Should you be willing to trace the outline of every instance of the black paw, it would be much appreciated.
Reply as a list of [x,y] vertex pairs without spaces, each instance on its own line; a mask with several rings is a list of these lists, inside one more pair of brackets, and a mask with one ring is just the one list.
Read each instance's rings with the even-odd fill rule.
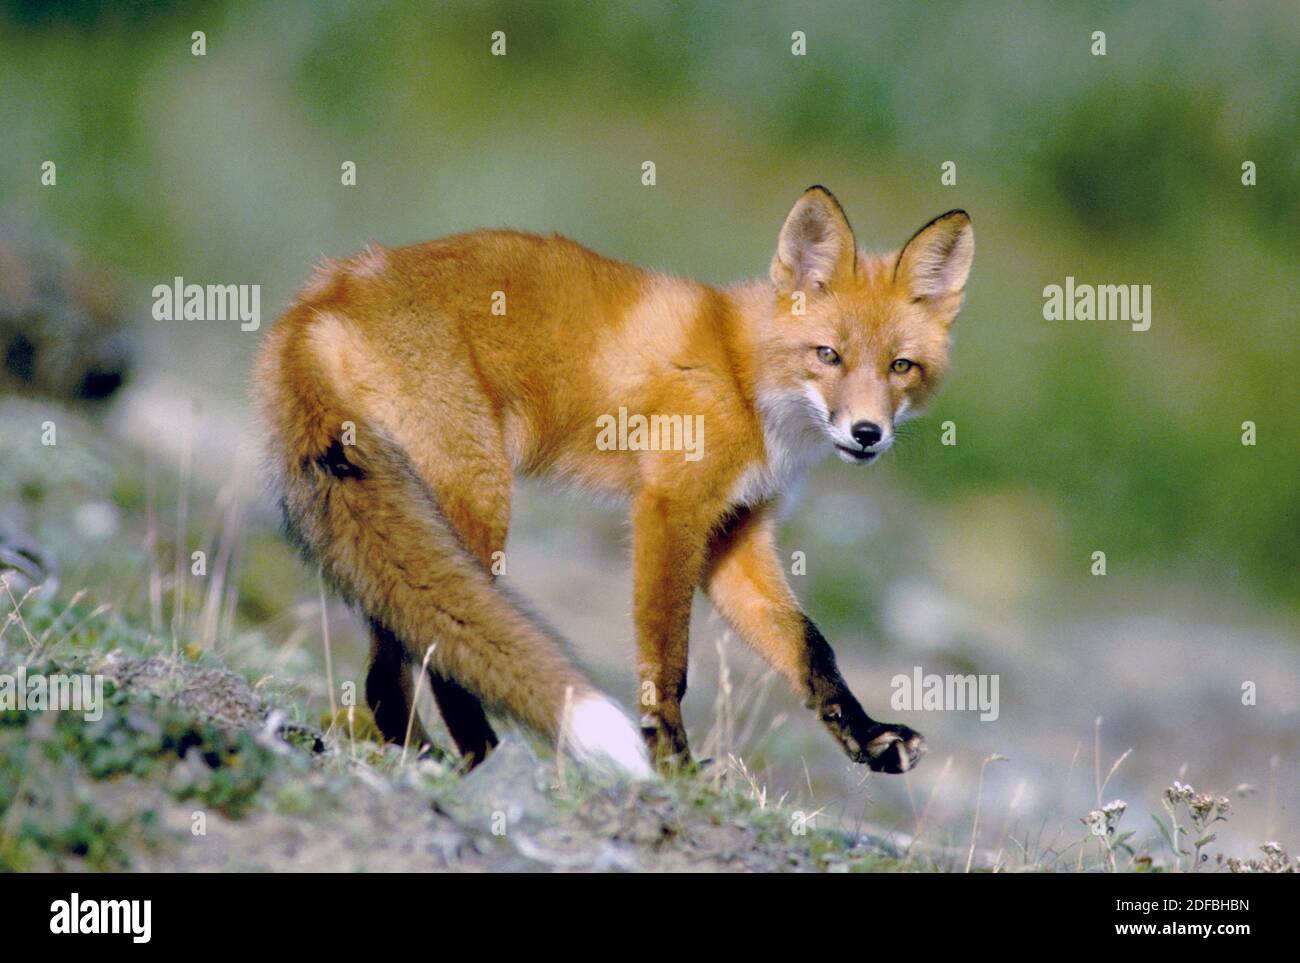
[[868,730],[857,761],[865,763],[874,771],[896,774],[907,772],[918,764],[927,747],[922,735],[903,725],[876,723]]
[[854,762],[868,765],[871,770],[889,773],[903,773],[914,767],[926,749],[924,739],[920,734],[901,724],[878,723],[868,717],[857,703],[850,697],[825,704],[820,714],[823,722],[841,744],[847,754]]

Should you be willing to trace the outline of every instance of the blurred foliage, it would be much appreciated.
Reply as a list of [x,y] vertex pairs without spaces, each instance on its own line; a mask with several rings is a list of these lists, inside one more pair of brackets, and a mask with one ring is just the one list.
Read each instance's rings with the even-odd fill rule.
[[[979,242],[968,306],[959,324],[955,374],[933,413],[910,434],[917,455],[880,469],[937,498],[1029,489],[1051,502],[1066,534],[1060,563],[1081,572],[1092,549],[1106,548],[1114,565],[1183,570],[1210,591],[1260,591],[1294,604],[1300,599],[1300,342],[1295,333],[1300,210],[1300,9],[1294,2],[1026,4],[1012,0],[966,4],[830,3],[343,3],[11,3],[0,4],[0,122],[9,145],[0,190],[20,217],[38,221],[139,279],[135,310],[146,320],[150,286],[173,275],[261,283],[268,316],[322,254],[343,254],[373,239],[396,244],[494,223],[570,234],[607,254],[723,282],[763,271],[785,208],[807,183],[826,182],[840,195],[866,246],[895,246],[935,213],[961,205],[972,212]],[[181,369],[199,392],[240,393],[255,340],[235,331],[150,328],[154,362]],[[1069,274],[1083,282],[1152,284],[1155,321],[1143,335],[1120,323],[1043,321],[1041,289]],[[39,186],[40,162],[58,160],[58,189]],[[938,422],[958,422],[959,445],[940,449]],[[358,163],[358,186],[339,187],[341,161]],[[506,31],[508,56],[488,56],[491,31]],[[657,187],[639,185],[643,159],[658,163]],[[1258,423],[1258,447],[1239,444],[1242,421]],[[958,186],[939,185],[939,165],[957,162]],[[1107,31],[1107,56],[1090,56],[1091,32]],[[207,57],[190,55],[190,34],[207,31]],[[790,56],[792,31],[807,33],[808,56]],[[1242,161],[1258,165],[1258,187],[1240,184]],[[852,598],[851,586],[823,585],[823,596]]]

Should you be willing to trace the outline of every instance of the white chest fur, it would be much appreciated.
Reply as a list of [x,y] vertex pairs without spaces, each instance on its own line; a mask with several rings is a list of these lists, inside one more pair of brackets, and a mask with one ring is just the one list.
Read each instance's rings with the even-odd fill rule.
[[813,464],[831,452],[832,445],[822,425],[826,417],[819,399],[810,395],[776,396],[759,399],[759,412],[762,419],[765,450],[763,459],[750,463],[732,489],[731,500],[736,506],[751,505],[794,494]]

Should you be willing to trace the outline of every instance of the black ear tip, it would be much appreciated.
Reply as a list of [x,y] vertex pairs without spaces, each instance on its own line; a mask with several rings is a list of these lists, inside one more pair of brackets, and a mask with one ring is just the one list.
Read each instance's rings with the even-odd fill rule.
[[912,237],[912,241],[932,228],[942,225],[946,227],[952,226],[959,230],[971,227],[971,220],[968,213],[963,209],[953,209],[934,218],[921,227]]
[[838,199],[829,189],[822,185],[818,184],[814,184],[805,190],[800,199],[801,201],[805,198],[812,194],[816,194],[820,195],[830,202],[834,209],[844,220],[847,224],[848,220],[847,215]]

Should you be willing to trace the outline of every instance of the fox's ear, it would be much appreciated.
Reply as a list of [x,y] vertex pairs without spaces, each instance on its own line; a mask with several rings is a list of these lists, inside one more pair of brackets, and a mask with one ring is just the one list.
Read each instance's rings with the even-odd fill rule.
[[786,296],[797,290],[805,290],[808,294],[831,288],[837,280],[853,275],[856,261],[856,244],[853,232],[839,202],[828,190],[820,186],[814,186],[805,191],[788,214],[780,233],[776,252],[771,265],[770,276],[778,292]]
[[952,210],[933,220],[916,233],[902,249],[895,267],[894,280],[905,284],[912,297],[930,302],[933,309],[950,321],[956,316],[970,271],[974,251],[973,228],[969,217],[964,210]]

